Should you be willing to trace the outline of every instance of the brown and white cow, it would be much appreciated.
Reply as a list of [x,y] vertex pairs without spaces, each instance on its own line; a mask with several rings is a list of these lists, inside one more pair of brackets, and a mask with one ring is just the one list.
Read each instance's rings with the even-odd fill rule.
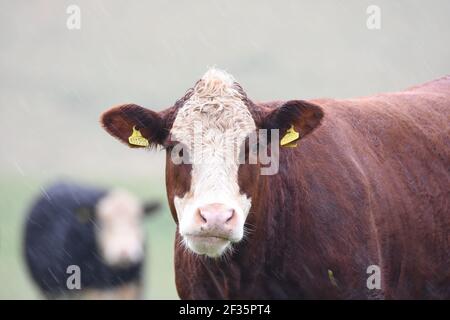
[[[326,99],[309,101],[297,100],[263,103],[252,102],[232,76],[223,71],[211,69],[173,106],[161,112],[155,112],[133,104],[117,106],[103,114],[101,122],[108,132],[130,146],[129,138],[135,128],[151,146],[162,145],[167,151],[166,181],[169,206],[178,227],[175,244],[175,265],[177,289],[181,298],[199,299],[210,298],[387,298],[450,298],[450,76],[401,92],[347,100]],[[236,147],[249,156],[248,136],[259,129],[280,129],[280,139],[292,125],[300,135],[296,148],[279,148],[279,172],[273,175],[260,175],[263,165],[237,162]],[[369,266],[379,266],[381,280],[378,287],[368,286]],[[194,153],[195,135],[200,136],[200,150],[187,162],[174,161],[174,154],[187,159]]]

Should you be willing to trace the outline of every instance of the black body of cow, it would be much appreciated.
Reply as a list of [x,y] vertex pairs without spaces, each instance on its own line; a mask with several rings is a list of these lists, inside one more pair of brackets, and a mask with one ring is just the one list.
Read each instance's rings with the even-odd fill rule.
[[77,185],[72,183],[60,182],[47,187],[41,196],[35,202],[31,208],[26,221],[24,249],[25,257],[31,276],[43,293],[50,298],[70,293],[78,290],[69,290],[67,286],[67,280],[72,273],[67,273],[67,269],[71,264],[80,267],[81,279],[81,289],[109,289],[138,280],[141,276],[142,262],[126,268],[115,269],[105,264],[101,257],[96,239],[96,219],[94,214],[88,221],[80,222],[75,211],[81,208],[95,208],[96,203],[107,194],[107,190]]

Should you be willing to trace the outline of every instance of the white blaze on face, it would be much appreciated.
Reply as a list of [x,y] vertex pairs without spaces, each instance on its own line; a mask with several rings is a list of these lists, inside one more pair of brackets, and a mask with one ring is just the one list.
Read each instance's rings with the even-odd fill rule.
[[141,225],[143,217],[142,207],[139,201],[132,195],[124,191],[118,190],[111,192],[101,199],[97,205],[96,209],[98,229],[97,232],[97,239],[103,258],[109,265],[116,266],[124,266],[142,261],[144,254],[144,237]]
[[[197,253],[215,256],[222,254],[231,242],[236,242],[242,239],[244,231],[244,224],[252,201],[244,194],[240,193],[238,182],[238,153],[247,136],[256,129],[255,123],[232,76],[223,71],[211,69],[202,78],[193,89],[192,95],[179,110],[171,130],[172,140],[183,143],[191,158],[192,166],[190,191],[181,198],[175,197],[174,202],[179,222],[179,231],[188,247]],[[232,228],[223,229],[218,226],[207,231],[200,225],[196,215],[198,209],[209,204],[221,204],[233,210],[236,216]],[[197,241],[199,237],[191,237],[206,234],[214,236],[219,233],[221,239],[226,237],[227,241]]]

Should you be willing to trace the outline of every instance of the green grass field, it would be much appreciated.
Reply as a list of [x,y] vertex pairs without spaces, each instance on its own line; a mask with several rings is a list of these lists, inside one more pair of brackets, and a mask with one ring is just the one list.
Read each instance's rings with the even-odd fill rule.
[[[16,176],[0,176],[0,194],[2,195],[0,203],[0,299],[37,299],[41,298],[29,276],[24,261],[22,251],[23,227],[26,211],[32,201],[41,191],[41,187],[52,180],[18,175]],[[148,179],[123,181],[88,178],[79,181],[99,184],[105,186],[113,186],[122,187],[134,193],[141,198],[159,199],[163,205],[161,210],[145,222],[145,229],[147,233],[147,263],[145,269],[145,299],[174,299],[178,298],[174,284],[173,247],[175,224],[167,207],[167,203],[164,189],[149,188]]]

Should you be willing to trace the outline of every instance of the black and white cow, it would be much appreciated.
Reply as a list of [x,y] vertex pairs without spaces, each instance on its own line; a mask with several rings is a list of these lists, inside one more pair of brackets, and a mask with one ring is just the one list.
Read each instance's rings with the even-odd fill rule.
[[46,187],[43,193],[34,203],[30,209],[25,225],[24,254],[31,276],[45,297],[50,298],[115,299],[140,299],[142,279],[142,271],[145,255],[145,235],[142,227],[144,215],[154,211],[160,206],[156,203],[143,204],[126,191],[100,189],[88,186],[64,182],[59,182]]

